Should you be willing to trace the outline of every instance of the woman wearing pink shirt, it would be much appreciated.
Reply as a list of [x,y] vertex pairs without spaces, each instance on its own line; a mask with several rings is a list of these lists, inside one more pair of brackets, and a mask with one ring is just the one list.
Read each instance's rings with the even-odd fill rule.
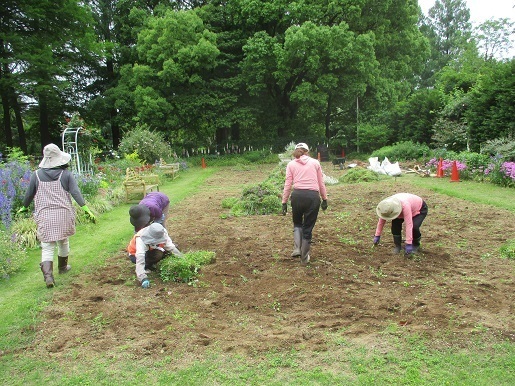
[[376,212],[379,217],[379,219],[373,241],[374,245],[379,244],[381,234],[384,226],[387,220],[392,220],[391,229],[395,246],[394,253],[398,253],[401,251],[402,233],[402,225],[405,221],[405,231],[406,235],[405,242],[405,250],[406,254],[410,254],[415,253],[419,250],[421,238],[420,227],[428,212],[428,208],[423,199],[416,195],[408,193],[398,193],[383,200],[377,205]]
[[[318,160],[309,157],[309,147],[304,143],[300,143],[295,146],[293,155],[295,159],[289,162],[286,169],[286,176],[282,199],[282,205],[283,215],[287,214],[287,202],[291,195],[292,218],[294,227],[294,249],[291,256],[296,257],[300,256],[302,263],[307,264],[310,259],[309,253],[312,236],[312,231],[317,220],[320,207],[324,210],[327,209],[327,194],[325,185],[323,181],[323,176],[321,166]],[[322,197],[322,206],[319,198]],[[294,188],[292,193],[292,184]]]

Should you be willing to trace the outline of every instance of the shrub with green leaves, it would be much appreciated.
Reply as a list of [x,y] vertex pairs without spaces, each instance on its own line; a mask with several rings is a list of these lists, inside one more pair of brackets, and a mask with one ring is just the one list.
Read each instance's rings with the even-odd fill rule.
[[0,251],[3,251],[0,254],[0,279],[7,279],[21,267],[28,257],[25,249],[21,247],[18,243],[13,243],[13,242],[9,234],[5,232],[0,230]]
[[135,153],[139,156],[139,158],[150,164],[154,164],[156,160],[161,158],[168,159],[171,155],[171,147],[166,141],[162,133],[152,131],[144,125],[139,125],[129,131],[123,138],[119,146],[120,153],[124,155]]
[[374,181],[379,181],[379,174],[371,170],[357,167],[351,169],[345,174],[339,178],[339,181],[345,183],[356,183]]
[[390,146],[386,146],[373,152],[370,157],[377,157],[381,160],[387,157],[390,161],[394,162],[398,161],[415,160],[423,159],[431,154],[431,151],[428,146],[424,144],[414,143],[410,141],[403,141]]
[[215,252],[209,251],[192,251],[186,253],[181,257],[171,256],[161,261],[159,265],[160,275],[161,279],[165,282],[170,281],[189,283],[197,279],[200,270],[202,266],[210,263],[215,260]]

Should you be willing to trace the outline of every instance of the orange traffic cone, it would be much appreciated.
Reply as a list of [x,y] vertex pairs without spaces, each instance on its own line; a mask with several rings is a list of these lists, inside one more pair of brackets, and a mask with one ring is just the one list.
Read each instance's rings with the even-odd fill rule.
[[437,167],[437,172],[436,177],[440,178],[444,177],[443,166],[443,162],[442,158],[440,158]]
[[201,161],[201,165],[203,169],[206,168],[206,163],[204,157],[202,157]]
[[460,182],[459,175],[459,174],[456,161],[453,161],[451,177],[451,182]]

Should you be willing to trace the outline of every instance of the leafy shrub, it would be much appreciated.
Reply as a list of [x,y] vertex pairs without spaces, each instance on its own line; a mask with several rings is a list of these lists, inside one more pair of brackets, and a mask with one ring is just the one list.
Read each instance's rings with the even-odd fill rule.
[[505,258],[515,260],[515,239],[510,239],[512,240],[508,240],[505,244],[501,246],[500,250],[500,254],[502,258]]
[[492,156],[501,155],[506,160],[515,160],[515,140],[507,138],[498,138],[500,139],[490,140],[483,144],[481,148],[481,153]]
[[339,182],[350,183],[356,183],[374,181],[378,181],[379,177],[378,173],[368,169],[360,168],[356,167],[351,169],[345,174],[339,178]]
[[193,251],[185,253],[181,258],[171,256],[161,261],[159,265],[160,275],[161,279],[165,282],[170,281],[189,283],[196,279],[202,266],[210,263],[215,260],[215,252],[207,251]]
[[403,141],[390,146],[386,146],[373,152],[370,157],[377,157],[380,159],[389,158],[392,162],[401,161],[412,160],[416,160],[421,159],[429,155],[431,152],[428,146],[424,144],[414,143],[410,141]]
[[12,241],[20,246],[20,247],[25,248],[33,249],[39,246],[39,242],[37,238],[37,224],[32,216],[25,216],[16,218],[11,225],[10,232],[12,236]]
[[102,175],[82,174],[77,176],[76,177],[77,183],[80,190],[85,199],[91,198],[97,195],[101,184],[102,179],[101,181]]
[[18,244],[13,242],[10,236],[4,231],[0,231],[0,251],[3,251],[0,254],[0,277],[3,279],[7,279],[21,267],[28,257],[26,251]]
[[167,158],[171,156],[171,147],[165,140],[163,135],[158,132],[153,132],[143,125],[138,125],[126,134],[120,143],[119,150],[121,154],[125,155],[135,153],[143,160],[149,164],[153,164],[161,158]]

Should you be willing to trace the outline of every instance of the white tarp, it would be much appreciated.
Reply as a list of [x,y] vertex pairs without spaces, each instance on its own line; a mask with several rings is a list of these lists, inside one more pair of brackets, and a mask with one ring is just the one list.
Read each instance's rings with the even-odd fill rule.
[[370,157],[369,160],[369,164],[368,169],[378,173],[387,175],[392,176],[397,176],[401,175],[401,170],[398,162],[393,163],[393,164],[389,161],[387,157],[380,163],[379,162],[378,157]]

